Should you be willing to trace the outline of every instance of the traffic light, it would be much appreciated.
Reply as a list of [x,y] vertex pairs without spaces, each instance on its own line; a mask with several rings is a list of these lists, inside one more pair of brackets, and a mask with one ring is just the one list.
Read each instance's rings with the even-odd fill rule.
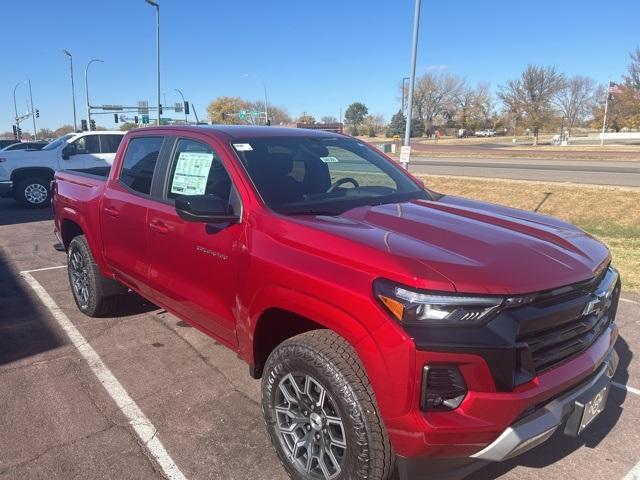
[[22,131],[19,125],[17,127],[17,139],[20,140],[22,139]]
[[139,123],[139,118],[136,114],[136,116],[134,116],[134,123],[137,124]]
[[162,115],[163,113],[163,108],[162,104],[159,104],[159,115]]
[[95,131],[96,129],[96,124],[94,119],[91,119],[90,122],[90,129],[91,131]]
[[81,122],[81,130],[83,131],[87,131],[87,121],[84,119],[82,119]]
[[40,109],[36,109],[35,112],[35,117],[38,118],[39,118],[40,115],[39,110]]
[[13,132],[14,138],[15,139],[17,140],[18,138],[17,129],[16,125],[12,125]]
[[185,115],[189,115],[190,111],[189,110],[189,103],[188,101],[184,101],[184,111]]
[[115,123],[119,123],[119,117],[117,113],[114,113],[114,121]]

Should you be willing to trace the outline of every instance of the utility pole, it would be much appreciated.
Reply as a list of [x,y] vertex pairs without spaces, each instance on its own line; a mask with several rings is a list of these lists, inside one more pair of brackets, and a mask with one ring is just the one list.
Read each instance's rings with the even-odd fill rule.
[[405,84],[408,79],[409,81],[409,77],[404,77],[402,80],[402,103],[401,112],[404,116],[405,112]]
[[36,119],[35,121],[36,116],[34,104],[33,105],[32,91],[30,79],[28,81],[31,109],[31,113],[33,124],[34,133],[33,134],[34,140],[38,141],[36,126]]
[[64,54],[69,57],[70,61],[71,80],[72,92],[73,113],[74,123],[74,132],[77,131],[77,118],[76,109],[75,92],[74,81],[73,62],[73,58],[71,53],[67,49],[63,49]]
[[605,109],[604,113],[603,122],[600,145],[603,146],[604,142],[604,136],[606,128],[607,122],[608,107],[609,103],[609,98],[611,94],[611,83],[609,80],[608,85],[606,91]]
[[[20,132],[20,120],[17,109],[16,95],[16,91],[18,87],[26,82],[26,80],[24,80],[15,85],[13,92],[14,107],[15,115],[16,127],[18,132]],[[18,134],[19,136],[18,140],[21,141],[21,136],[22,135]]]
[[[411,60],[411,70],[409,82],[408,102],[405,134],[404,145],[410,147],[410,140],[413,100],[414,88],[418,41],[419,28],[420,12],[421,0],[415,0],[415,4],[413,28],[413,36]],[[409,164],[408,158],[403,167],[408,170]]]
[[97,62],[104,63],[104,61],[100,59],[91,59],[87,64],[85,70],[85,88],[86,100],[87,122],[87,127],[90,132],[91,130],[91,109],[89,97],[88,78],[88,71],[89,67],[93,62]]
[[254,75],[250,74],[244,74],[243,76],[246,78],[250,78],[250,77],[254,78],[259,81],[262,85],[264,90],[264,94],[265,114],[265,125],[269,125],[268,103],[267,90],[266,83],[261,79]]
[[160,14],[159,12],[160,8],[158,3],[154,0],[144,0],[149,4],[155,7],[156,11],[156,46],[157,68],[157,108],[158,112],[157,123],[158,127],[160,125],[161,111],[161,102],[160,98],[161,93],[160,82]]

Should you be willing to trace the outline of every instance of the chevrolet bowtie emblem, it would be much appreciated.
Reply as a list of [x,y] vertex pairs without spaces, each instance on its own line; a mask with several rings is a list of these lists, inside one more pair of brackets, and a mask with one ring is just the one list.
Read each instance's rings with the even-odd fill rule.
[[593,313],[601,313],[605,309],[609,299],[610,299],[612,292],[610,291],[600,291],[592,293],[592,299],[586,304],[582,314],[586,316]]

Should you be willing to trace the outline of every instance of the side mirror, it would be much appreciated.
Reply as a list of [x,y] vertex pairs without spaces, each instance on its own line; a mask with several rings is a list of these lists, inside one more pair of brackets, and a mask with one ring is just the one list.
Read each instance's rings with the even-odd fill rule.
[[77,150],[75,144],[69,144],[63,149],[62,154],[62,159],[64,160],[68,160],[71,156],[76,154]]
[[180,196],[175,199],[175,208],[179,216],[184,220],[193,222],[216,223],[234,223],[238,221],[239,217],[231,212],[228,203],[218,197],[211,195],[187,195],[185,196]]

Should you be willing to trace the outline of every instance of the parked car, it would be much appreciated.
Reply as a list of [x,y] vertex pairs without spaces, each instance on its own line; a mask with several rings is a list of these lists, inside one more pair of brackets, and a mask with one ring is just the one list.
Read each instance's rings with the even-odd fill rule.
[[14,139],[0,139],[0,149],[2,149],[8,146],[15,144],[17,141]]
[[21,150],[26,150],[35,151],[40,150],[47,145],[47,142],[18,142],[9,145],[1,149],[0,148],[0,152],[12,151]]
[[294,479],[390,479],[397,464],[400,479],[436,478],[453,466],[468,472],[485,462],[507,460],[544,442],[557,430],[573,437],[582,433],[602,412],[618,359],[613,347],[619,332],[614,321],[621,284],[607,247],[581,229],[548,216],[433,192],[382,152],[360,140],[324,131],[244,126],[146,128],[127,132],[109,172],[58,171],[52,186],[58,248],[67,250],[69,281],[78,310],[89,316],[109,315],[130,288],[230,348],[249,364],[252,377],[262,379],[262,410],[270,439],[287,473]]
[[492,130],[480,130],[482,131],[477,131],[475,132],[475,136],[482,137],[492,137],[496,135],[496,132]]
[[125,133],[117,131],[99,131],[67,134],[48,144],[37,152],[27,150],[7,151],[0,151],[0,197],[8,197],[13,196],[15,200],[28,207],[46,207],[50,202],[50,183],[56,171],[63,169],[91,169],[108,167],[113,160],[118,146]]

